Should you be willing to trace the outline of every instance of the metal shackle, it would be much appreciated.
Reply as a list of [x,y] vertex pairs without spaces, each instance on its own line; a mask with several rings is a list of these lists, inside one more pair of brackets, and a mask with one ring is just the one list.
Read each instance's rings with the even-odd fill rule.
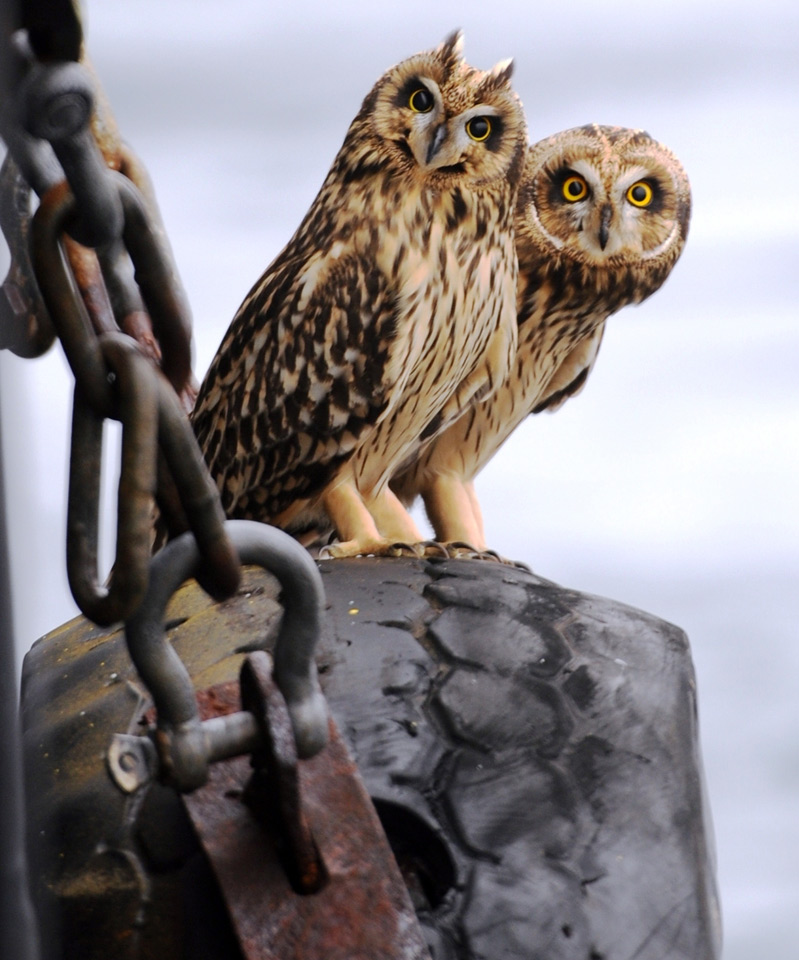
[[[212,742],[218,730],[201,722],[193,686],[187,670],[165,635],[164,620],[168,600],[184,581],[199,571],[202,560],[193,535],[187,532],[169,543],[151,562],[149,590],[136,613],[126,624],[126,640],[133,663],[153,697],[157,712],[158,731],[169,739],[169,778],[179,789],[190,790],[206,781],[208,763],[220,754],[220,747]],[[328,731],[327,705],[320,687],[313,655],[320,631],[325,600],[321,577],[314,561],[302,546],[281,530],[254,521],[230,520],[224,526],[243,564],[258,564],[275,576],[281,584],[284,612],[274,652],[274,677],[288,707],[299,757],[305,758],[315,755],[327,743]],[[230,754],[230,736],[225,735],[224,753]],[[247,752],[248,744],[243,742],[238,752]]]

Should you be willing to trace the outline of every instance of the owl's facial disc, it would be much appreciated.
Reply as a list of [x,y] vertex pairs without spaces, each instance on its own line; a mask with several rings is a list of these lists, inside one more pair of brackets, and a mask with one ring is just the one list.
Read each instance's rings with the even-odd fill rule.
[[546,194],[539,194],[540,228],[557,249],[568,251],[577,259],[596,264],[628,258],[635,260],[647,255],[662,239],[661,216],[665,196],[661,179],[650,167],[641,163],[620,164],[610,163],[602,157],[563,155],[546,172]]
[[395,102],[402,119],[401,123],[402,131],[398,144],[405,154],[412,156],[419,168],[426,173],[435,171],[462,173],[470,159],[484,156],[486,151],[497,153],[503,138],[504,126],[500,108],[483,102],[454,112],[447,107],[438,84],[429,77],[419,75],[411,78],[402,88]]
[[659,284],[682,251],[690,219],[691,199],[689,183],[680,163],[673,154],[643,131],[592,124],[559,133],[529,147],[518,201],[516,230],[517,248],[523,247],[530,262],[538,262],[538,257],[557,265],[569,260],[589,269],[583,276],[612,277],[614,269],[623,265],[638,267],[655,260],[658,268],[647,275]]
[[559,202],[564,215],[574,231],[571,239],[563,237],[567,246],[571,244],[591,261],[596,263],[629,256],[640,259],[642,252],[642,218],[649,217],[659,204],[659,191],[656,183],[638,167],[619,177],[617,168],[603,171],[587,159],[580,159],[561,170],[555,180],[552,195]]
[[525,120],[521,105],[510,86],[511,63],[503,61],[490,71],[478,71],[453,55],[435,51],[410,58],[380,79],[373,94],[364,101],[362,111],[368,115],[375,142],[376,155],[390,158],[397,172],[415,179],[419,185],[440,187],[451,186],[454,178],[473,189],[481,190],[491,185],[514,188],[519,181],[527,146]]

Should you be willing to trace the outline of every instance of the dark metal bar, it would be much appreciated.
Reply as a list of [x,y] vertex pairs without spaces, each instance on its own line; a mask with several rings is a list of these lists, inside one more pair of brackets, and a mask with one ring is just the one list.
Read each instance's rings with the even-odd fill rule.
[[135,280],[138,285],[163,354],[162,369],[177,393],[181,393],[191,381],[191,354],[192,324],[190,307],[176,270],[166,237],[145,202],[144,196],[134,184],[122,175],[108,176],[109,181],[117,186],[125,216],[124,241],[135,269]]
[[215,718],[203,721],[203,731],[209,747],[209,762],[213,763],[240,755],[244,753],[250,754],[263,746],[263,740],[253,713],[242,711],[227,716],[223,719]]
[[[13,628],[2,448],[2,412],[0,408],[0,957],[22,960],[38,960],[40,953],[39,937],[29,891],[25,840],[26,836],[22,757],[18,709],[17,676]],[[8,38],[19,23],[20,9],[16,2],[0,2],[0,101],[6,100],[12,77],[12,59],[8,54]],[[4,284],[3,295],[9,291]]]
[[17,706],[17,674],[15,662],[7,539],[5,501],[2,461],[2,433],[0,429],[0,957],[18,960],[37,960],[39,953],[38,935],[29,893],[25,846],[25,821],[19,722]]

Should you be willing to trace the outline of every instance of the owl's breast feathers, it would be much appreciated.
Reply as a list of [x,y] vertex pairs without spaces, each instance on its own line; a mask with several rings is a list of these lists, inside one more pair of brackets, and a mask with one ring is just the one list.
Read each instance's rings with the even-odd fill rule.
[[314,498],[364,443],[378,424],[391,417],[397,442],[382,442],[373,459],[362,453],[365,474],[383,481],[457,386],[478,362],[493,332],[505,328],[509,342],[505,367],[496,371],[496,382],[504,376],[515,348],[515,257],[509,225],[514,202],[508,185],[499,202],[465,190],[436,191],[406,180],[363,151],[354,171],[369,168],[369,176],[353,174],[345,188],[335,166],[296,234],[242,303],[205,378],[192,417],[193,426],[228,515],[266,519],[279,517],[293,502]]
[[[404,460],[412,456],[422,442],[442,431],[481,391],[484,396],[505,378],[516,349],[515,291],[516,259],[509,223],[502,221],[503,211],[512,209],[509,185],[501,200],[459,187],[445,193],[428,191],[405,207],[397,229],[389,230],[378,256],[379,267],[397,284],[399,315],[395,339],[390,348],[386,378],[392,385],[392,398],[373,434],[357,453],[356,477],[363,490],[381,486]],[[404,223],[407,209],[416,211]]]

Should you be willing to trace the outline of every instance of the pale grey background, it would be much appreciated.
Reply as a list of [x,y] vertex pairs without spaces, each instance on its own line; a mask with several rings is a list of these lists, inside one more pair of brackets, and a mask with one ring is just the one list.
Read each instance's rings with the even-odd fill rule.
[[[727,960],[794,960],[799,929],[799,637],[799,392],[798,388],[799,197],[795,167],[799,143],[799,12],[789,3],[686,2],[456,3],[296,3],[94,0],[86,10],[89,45],[125,135],[149,165],[195,316],[197,371],[203,374],[241,298],[296,227],[319,186],[365,93],[388,65],[436,43],[456,25],[465,29],[467,58],[481,68],[512,54],[532,140],[589,121],[644,127],[671,147],[685,163],[694,189],[694,216],[687,250],[664,289],[645,304],[611,320],[600,359],[584,393],[555,415],[531,419],[520,428],[478,481],[491,546],[559,582],[635,604],[679,624],[689,632],[697,668],[705,761],[716,829]],[[38,362],[0,355],[0,375],[19,650],[73,614],[63,570],[65,480],[70,382],[58,349]]]

